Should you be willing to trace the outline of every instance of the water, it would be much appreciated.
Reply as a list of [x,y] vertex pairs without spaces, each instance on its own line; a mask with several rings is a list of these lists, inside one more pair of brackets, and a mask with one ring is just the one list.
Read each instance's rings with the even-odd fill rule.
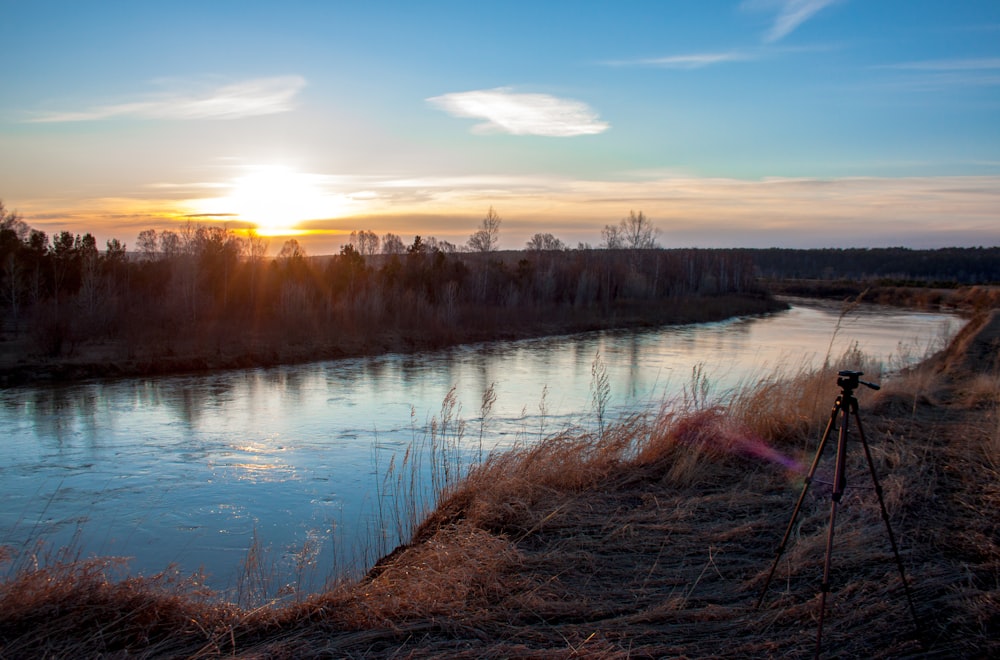
[[[416,355],[396,355],[214,374],[88,382],[65,386],[16,388],[0,391],[0,428],[6,429],[0,451],[0,543],[21,551],[43,541],[51,548],[71,545],[83,555],[128,556],[131,573],[153,574],[174,563],[186,573],[204,569],[210,586],[223,591],[235,588],[242,563],[256,538],[277,587],[290,582],[305,590],[318,590],[330,574],[360,572],[396,541],[378,513],[383,476],[393,455],[399,462],[406,447],[427,439],[426,427],[454,387],[455,415],[466,421],[462,444],[468,458],[518,442],[530,442],[566,427],[594,425],[593,370],[598,353],[609,383],[608,417],[640,409],[679,394],[698,365],[719,391],[779,366],[815,365],[853,345],[894,365],[916,360],[945,343],[962,324],[954,316],[866,306],[840,320],[838,306],[799,301],[789,312],[712,324],[637,331],[618,331],[513,342],[492,343]],[[479,422],[483,393],[492,387],[497,399],[484,423]]]

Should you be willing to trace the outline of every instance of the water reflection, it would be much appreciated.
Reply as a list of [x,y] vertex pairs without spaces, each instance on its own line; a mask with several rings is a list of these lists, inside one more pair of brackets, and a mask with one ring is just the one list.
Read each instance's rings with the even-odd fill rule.
[[901,341],[914,359],[957,329],[959,322],[949,316],[870,308],[838,321],[839,307],[809,304],[775,316],[699,326],[630,332],[611,332],[489,344],[411,356],[393,355],[209,375],[137,379],[0,391],[0,421],[8,436],[0,448],[0,543],[22,545],[43,537],[56,544],[68,543],[82,525],[82,552],[132,556],[134,572],[156,572],[173,561],[192,571],[204,566],[216,588],[230,587],[255,532],[285,562],[301,556],[306,542],[337,530],[314,558],[319,572],[374,558],[365,534],[381,525],[376,514],[380,479],[394,455],[399,462],[406,447],[425,438],[425,428],[452,387],[457,392],[456,408],[469,423],[463,443],[470,453],[479,451],[482,394],[493,386],[497,397],[483,430],[482,445],[487,451],[592,421],[591,366],[599,352],[607,370],[611,392],[609,416],[653,404],[682,391],[696,366],[710,377],[719,391],[780,365],[815,364],[855,343],[875,355],[899,354]]

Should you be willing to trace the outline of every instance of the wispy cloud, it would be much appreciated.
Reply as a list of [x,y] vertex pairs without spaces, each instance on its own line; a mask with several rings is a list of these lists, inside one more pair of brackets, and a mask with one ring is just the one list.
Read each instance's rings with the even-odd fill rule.
[[501,212],[510,235],[521,233],[510,245],[520,244],[543,225],[568,242],[599,240],[599,228],[633,208],[643,210],[663,231],[665,244],[680,246],[725,247],[767,247],[776,245],[804,247],[995,245],[1000,237],[995,210],[1000,202],[1000,176],[923,177],[860,177],[825,179],[799,178],[749,180],[706,178],[650,172],[647,177],[610,180],[584,180],[551,176],[512,177],[475,175],[368,181],[362,183],[377,192],[365,212],[367,224],[381,231],[413,232],[414,212],[422,213],[421,228],[431,215],[440,221],[425,231],[445,240],[462,241],[464,225],[456,219],[472,217],[493,204]]
[[219,86],[210,87],[191,81],[169,81],[161,84],[162,91],[145,95],[137,99],[91,107],[87,109],[39,113],[27,121],[37,123],[78,122],[122,118],[172,120],[229,120],[285,112],[293,109],[295,97],[307,83],[303,77],[295,75],[252,79]]
[[[645,173],[624,173],[612,180],[582,180],[565,177],[482,175],[404,178],[354,175],[344,176],[323,175],[325,193],[339,197],[345,211],[337,217],[308,223],[307,249],[313,254],[336,253],[349,230],[360,227],[412,236],[414,232],[456,242],[466,239],[468,222],[493,204],[504,217],[507,246],[516,247],[544,226],[568,243],[600,241],[600,228],[633,209],[641,209],[663,232],[664,244],[676,247],[870,247],[893,246],[926,247],[1000,245],[995,209],[1000,208],[1000,176],[801,178],[750,180],[696,177],[679,173],[649,171]],[[203,221],[232,221],[228,208],[206,208],[206,202],[217,194],[204,190],[191,196],[164,195],[82,199],[56,198],[18,201],[18,207],[29,224],[45,231],[94,232],[100,242],[114,236],[131,243],[135,234],[145,229],[175,226],[189,214],[202,214]],[[191,184],[191,188],[227,187],[231,181]]]
[[675,55],[651,58],[643,58],[631,60],[620,60],[606,62],[610,66],[643,66],[674,69],[696,69],[718,64],[750,60],[755,58],[748,53],[734,52],[722,52],[720,53],[698,53]]
[[901,75],[903,79],[892,82],[890,88],[904,91],[927,92],[939,91],[946,88],[965,87],[979,87],[1000,85],[1000,58],[952,58],[946,59],[913,61],[882,65],[874,67],[878,69],[907,72]]
[[777,13],[774,22],[764,38],[765,42],[774,42],[780,40],[795,30],[821,10],[840,0],[745,0],[742,6],[747,9],[772,11],[776,9]]
[[924,71],[960,71],[993,70],[1000,69],[1000,57],[995,58],[960,58],[916,61],[885,65],[879,68],[885,68]]
[[545,94],[515,93],[507,87],[454,93],[428,98],[427,102],[455,117],[481,119],[485,121],[474,126],[472,130],[476,133],[508,133],[514,135],[532,135],[554,137],[567,137],[602,133],[610,127],[608,123],[601,121],[597,113],[586,104],[577,100],[560,98]]

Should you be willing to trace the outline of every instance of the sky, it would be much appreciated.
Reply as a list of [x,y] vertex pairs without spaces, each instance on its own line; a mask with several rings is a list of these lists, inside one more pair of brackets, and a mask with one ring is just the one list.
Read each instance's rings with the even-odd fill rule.
[[501,218],[500,248],[517,249],[536,232],[551,233],[571,247],[600,244],[602,228],[640,210],[653,222],[663,247],[935,247],[1000,245],[1000,3],[996,0],[552,0],[456,1],[92,1],[0,0],[0,199],[34,228],[122,239],[130,248],[142,229],[177,229],[189,223],[257,230],[269,238],[272,254],[291,236],[311,254],[335,253],[354,229],[396,233],[408,244],[416,234],[463,245],[492,207]]

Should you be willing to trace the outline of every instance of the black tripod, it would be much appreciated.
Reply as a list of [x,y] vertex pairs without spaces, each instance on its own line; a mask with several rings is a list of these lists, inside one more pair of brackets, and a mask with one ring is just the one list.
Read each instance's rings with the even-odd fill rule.
[[881,486],[877,478],[873,460],[864,433],[858,411],[858,402],[853,392],[860,384],[878,391],[879,385],[859,380],[863,372],[839,371],[837,385],[843,389],[837,398],[827,425],[784,534],[767,578],[756,605],[760,607],[792,531],[797,517],[815,473],[826,443],[839,415],[840,419],[831,508],[829,519],[815,652],[818,658],[821,648],[826,598],[830,588],[830,574],[836,513],[846,486],[846,464],[849,418],[853,414],[865,454],[892,549],[915,625],[917,625],[917,616],[883,498]]

